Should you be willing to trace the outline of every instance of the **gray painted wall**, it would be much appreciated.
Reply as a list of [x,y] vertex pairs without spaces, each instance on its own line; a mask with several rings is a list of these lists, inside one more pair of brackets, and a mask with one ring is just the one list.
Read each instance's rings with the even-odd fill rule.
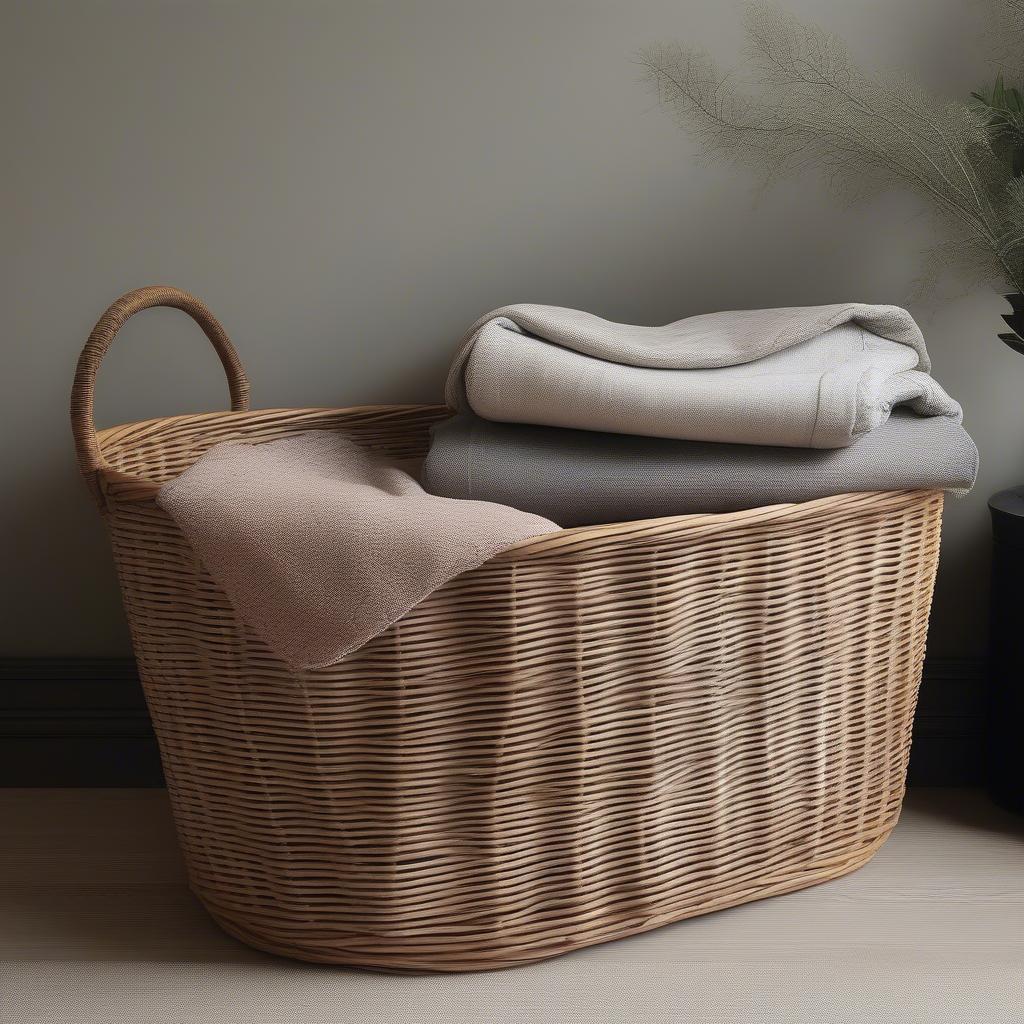
[[[331,405],[438,400],[449,354],[463,327],[488,308],[519,301],[567,304],[625,322],[658,323],[717,308],[841,301],[904,302],[929,225],[914,204],[896,196],[854,211],[840,209],[813,183],[784,186],[755,204],[749,179],[737,172],[696,166],[690,145],[642,88],[632,55],[640,45],[666,38],[694,39],[730,60],[742,43],[737,6],[717,0],[389,0],[355,3],[7,2],[0,42],[7,125],[2,165],[6,245],[0,288],[4,321],[0,446],[6,574],[0,655],[120,654],[129,647],[104,532],[75,473],[65,407],[75,359],[94,318],[121,292],[144,283],[175,283],[204,297],[231,332],[250,371],[256,405]],[[984,461],[979,486],[971,498],[949,502],[931,654],[972,655],[984,649],[988,493],[1024,478],[1024,362],[997,342],[1001,301],[993,291],[978,290],[941,303],[912,304],[927,333],[937,375],[964,404]],[[951,0],[786,0],[839,34],[865,59],[908,69],[936,90],[960,97],[986,77],[978,6]],[[225,389],[201,334],[179,313],[152,310],[127,326],[103,368],[98,397],[101,424],[223,406]]]

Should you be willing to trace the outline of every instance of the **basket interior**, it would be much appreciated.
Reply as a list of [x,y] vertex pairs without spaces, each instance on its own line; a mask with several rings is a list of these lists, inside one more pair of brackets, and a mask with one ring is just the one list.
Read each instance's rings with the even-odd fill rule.
[[162,418],[120,425],[98,432],[100,452],[112,470],[160,485],[177,476],[214,445],[226,441],[257,443],[294,435],[309,430],[341,430],[362,446],[394,458],[421,458],[428,449],[430,426],[451,414],[444,406],[376,406],[341,409],[290,409],[211,413]]

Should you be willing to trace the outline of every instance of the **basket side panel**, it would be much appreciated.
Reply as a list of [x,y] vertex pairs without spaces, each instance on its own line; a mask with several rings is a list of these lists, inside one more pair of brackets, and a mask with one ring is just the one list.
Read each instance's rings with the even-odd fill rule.
[[193,886],[224,927],[258,946],[297,957],[399,969],[471,969],[516,964],[833,877],[863,863],[886,836],[900,811],[937,554],[942,495],[921,493],[843,500],[701,534],[682,520],[616,541],[605,532],[580,533],[578,543],[487,564],[440,589],[387,632],[335,667],[291,676],[243,626],[162,512],[147,504],[113,508],[110,521],[125,600]]

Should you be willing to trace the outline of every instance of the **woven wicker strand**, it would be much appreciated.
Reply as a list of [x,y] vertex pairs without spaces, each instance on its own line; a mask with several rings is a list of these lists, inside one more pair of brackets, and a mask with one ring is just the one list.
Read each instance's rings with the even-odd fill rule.
[[[399,457],[424,453],[430,425],[448,413],[439,406],[245,411],[248,386],[227,337],[198,300],[165,288],[126,295],[101,321],[78,367],[73,414],[80,464],[104,511],[192,888],[224,929],[255,947],[296,958],[394,970],[473,970],[516,965],[837,877],[865,863],[893,828],[901,803],[938,549],[942,496],[937,491],[851,494],[796,505],[573,529],[519,545],[438,590],[386,632],[332,668],[291,674],[242,623],[154,498],[158,489],[222,439],[266,440],[313,428],[343,430],[368,448]],[[229,371],[234,412],[165,418],[94,432],[91,399],[98,361],[130,311],[163,302],[196,314]]]
[[132,315],[145,309],[159,306],[177,308],[189,314],[203,330],[220,359],[228,379],[232,410],[243,411],[249,407],[249,384],[235,349],[223,328],[207,307],[197,298],[176,288],[165,286],[149,286],[124,294],[109,307],[94,327],[79,358],[71,398],[71,422],[80,469],[95,499],[101,503],[100,476],[111,469],[97,443],[93,411],[96,373],[117,332]]

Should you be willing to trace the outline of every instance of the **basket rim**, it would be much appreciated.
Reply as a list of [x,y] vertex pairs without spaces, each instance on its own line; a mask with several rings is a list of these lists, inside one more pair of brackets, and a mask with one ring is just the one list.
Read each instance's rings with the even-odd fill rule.
[[[305,417],[313,419],[335,415],[360,414],[379,417],[386,422],[389,412],[397,418],[412,413],[436,414],[439,419],[453,411],[444,405],[407,403],[398,405],[386,404],[345,407],[318,406],[314,407],[273,407],[257,409],[220,410],[195,413],[186,413],[124,422],[95,430],[97,449],[101,452],[119,442],[123,448],[125,440],[138,433],[152,433],[160,429],[229,422],[234,419],[256,423],[265,420],[270,422],[286,417],[298,419]],[[139,503],[153,500],[163,484],[139,475],[129,473],[104,465],[96,470],[97,481],[106,496],[113,490],[119,503]]]
[[[931,496],[942,496],[941,489],[851,492],[800,502],[775,504],[732,512],[683,514],[676,516],[573,527],[518,543],[491,558],[491,562],[520,561],[531,556],[547,556],[559,551],[570,556],[575,548],[585,545],[591,553],[595,543],[649,540],[658,535],[706,536],[741,527],[751,527],[785,519],[815,520],[823,516],[852,515],[904,508]],[[117,424],[97,431],[97,441],[101,450],[109,444],[121,442],[136,432],[235,420],[257,422],[289,416],[298,419],[360,414],[387,418],[389,413],[398,417],[415,412],[442,415],[453,411],[442,405],[408,403],[396,405],[289,407],[179,414]],[[153,503],[163,483],[113,469],[102,469],[99,474],[102,490],[119,505]]]

